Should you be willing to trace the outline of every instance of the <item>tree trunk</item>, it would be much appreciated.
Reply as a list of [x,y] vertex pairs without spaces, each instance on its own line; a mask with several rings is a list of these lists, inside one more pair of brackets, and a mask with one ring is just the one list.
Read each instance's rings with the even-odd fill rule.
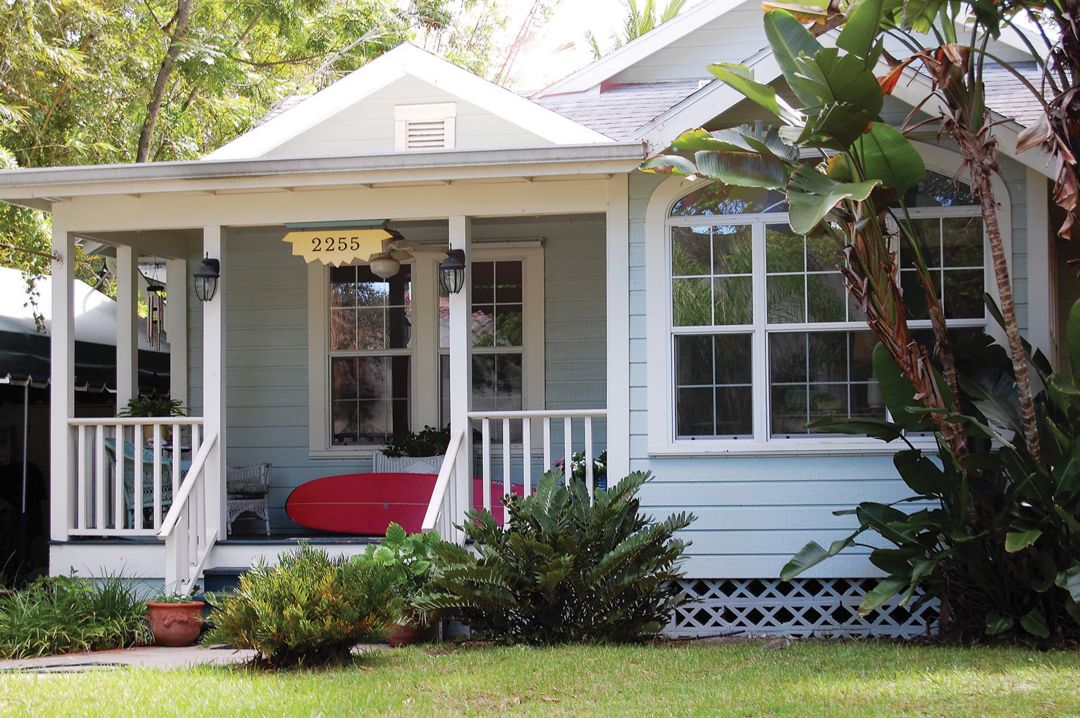
[[992,140],[986,140],[980,132],[973,137],[957,137],[970,174],[972,189],[981,206],[981,212],[991,249],[994,271],[1016,384],[1025,445],[1028,453],[1034,461],[1041,462],[1041,451],[1036,413],[1031,390],[1027,356],[1016,317],[1010,276],[999,223],[995,199],[990,181],[990,173],[996,166],[996,149]]
[[144,122],[140,132],[136,158],[136,162],[145,162],[149,159],[151,143],[160,113],[166,88],[188,30],[193,7],[195,0],[178,0],[176,13],[170,23],[172,27],[166,52],[159,68]]

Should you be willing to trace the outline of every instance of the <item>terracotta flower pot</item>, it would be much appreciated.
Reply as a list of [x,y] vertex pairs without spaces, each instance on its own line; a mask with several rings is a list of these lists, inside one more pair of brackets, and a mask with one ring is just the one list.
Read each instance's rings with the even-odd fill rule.
[[429,628],[411,624],[396,624],[388,635],[386,640],[390,647],[400,647],[423,641],[429,637]]
[[181,603],[159,602],[147,602],[147,618],[157,645],[171,647],[180,647],[193,645],[198,637],[204,624],[203,615],[204,601],[193,601]]

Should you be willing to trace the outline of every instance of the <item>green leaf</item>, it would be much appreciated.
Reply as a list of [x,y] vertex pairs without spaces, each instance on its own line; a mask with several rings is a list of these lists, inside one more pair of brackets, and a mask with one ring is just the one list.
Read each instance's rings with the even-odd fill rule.
[[842,183],[832,180],[814,167],[807,165],[801,165],[792,173],[788,187],[789,219],[792,229],[799,234],[810,234],[838,204],[847,200],[862,201],[867,199],[872,191],[880,182],[876,180],[854,183]]
[[882,18],[883,6],[883,0],[860,0],[848,10],[843,27],[836,41],[837,46],[861,58],[868,57],[873,46],[878,37],[878,29]]
[[1041,610],[1036,607],[1021,618],[1021,627],[1030,634],[1040,638],[1047,638],[1051,634],[1045,618]]
[[1038,529],[1023,531],[1011,531],[1007,533],[1005,543],[1005,550],[1010,553],[1015,553],[1024,549],[1034,544],[1042,536],[1042,531]]
[[888,442],[895,440],[903,436],[903,430],[897,424],[880,419],[866,418],[846,418],[822,417],[808,424],[808,428],[820,429],[829,433],[836,433],[859,436],[866,436]]
[[774,88],[768,85],[760,83],[754,80],[751,72],[747,66],[729,63],[716,63],[708,65],[708,69],[714,76],[778,118],[784,118],[784,112]]
[[913,30],[918,33],[928,34],[941,7],[945,4],[944,0],[904,0],[901,24],[904,29]]
[[1080,563],[1076,563],[1070,568],[1059,573],[1055,582],[1056,585],[1067,590],[1074,601],[1080,604]]
[[885,577],[877,585],[866,594],[858,609],[859,614],[864,616],[879,608],[889,600],[906,588],[909,582],[906,578],[892,577]]
[[880,179],[883,185],[896,188],[898,194],[903,194],[923,180],[927,171],[921,156],[908,139],[892,126],[881,122],[873,122],[869,133],[862,134],[854,143],[852,150],[860,159],[866,179]]
[[689,176],[697,174],[697,168],[691,160],[677,155],[658,155],[647,160],[639,167],[642,171],[651,173],[680,176]]
[[873,350],[872,361],[875,377],[879,382],[886,405],[890,411],[895,422],[905,430],[920,430],[925,428],[925,423],[921,415],[908,412],[907,408],[916,405],[914,386],[903,376],[889,352],[882,344],[878,343]]
[[992,636],[1007,632],[1014,626],[1014,620],[1012,617],[1004,616],[995,611],[988,613],[984,630],[986,634]]
[[404,528],[399,523],[391,522],[387,528],[385,538],[387,544],[394,545],[399,545],[405,542],[408,535]]
[[754,152],[735,152],[697,151],[695,155],[695,161],[699,172],[707,177],[719,180],[727,184],[745,187],[759,187],[769,189],[781,189],[787,185],[789,168],[785,163],[774,156],[761,154]]
[[1069,312],[1066,330],[1067,341],[1073,376],[1080,377],[1080,299],[1072,305]]
[[893,458],[894,464],[907,486],[920,495],[942,494],[947,488],[946,483],[946,475],[937,464],[917,450],[907,450],[896,453]]
[[823,47],[799,21],[787,11],[776,9],[765,13],[764,21],[765,33],[781,71],[790,84],[797,74],[795,58],[801,56],[814,57]]
[[837,554],[851,542],[851,536],[847,539],[843,539],[833,542],[827,552],[818,542],[812,541],[805,545],[781,570],[780,579],[786,581],[791,580],[810,568]]

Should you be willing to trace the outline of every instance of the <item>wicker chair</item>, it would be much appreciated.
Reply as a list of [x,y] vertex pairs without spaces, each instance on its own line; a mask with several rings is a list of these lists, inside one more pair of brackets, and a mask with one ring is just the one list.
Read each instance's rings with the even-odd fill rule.
[[234,522],[243,514],[250,513],[263,520],[266,536],[270,536],[270,530],[268,506],[269,477],[272,466],[269,462],[246,467],[229,467],[226,476],[227,500],[227,533],[231,535]]
[[[126,513],[126,528],[134,528],[135,505],[140,503],[143,514],[143,525],[147,527],[153,526],[154,487],[154,453],[152,449],[142,448],[142,464],[141,501],[136,502],[134,496],[136,447],[133,443],[125,441],[123,447],[124,508]],[[161,497],[163,514],[168,511],[172,502],[172,463],[170,452],[162,452],[162,472]],[[104,439],[107,469],[112,473],[116,460],[116,441],[110,437]],[[185,459],[180,465],[182,478],[186,474],[191,462]]]

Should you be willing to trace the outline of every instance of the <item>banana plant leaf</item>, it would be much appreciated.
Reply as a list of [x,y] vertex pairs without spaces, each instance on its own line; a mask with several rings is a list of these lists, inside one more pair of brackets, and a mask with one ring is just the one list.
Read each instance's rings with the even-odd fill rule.
[[863,201],[870,195],[874,188],[880,184],[879,179],[854,183],[840,183],[828,177],[814,167],[807,165],[800,165],[791,175],[788,187],[789,219],[792,228],[799,234],[810,234],[837,205],[847,200]]

